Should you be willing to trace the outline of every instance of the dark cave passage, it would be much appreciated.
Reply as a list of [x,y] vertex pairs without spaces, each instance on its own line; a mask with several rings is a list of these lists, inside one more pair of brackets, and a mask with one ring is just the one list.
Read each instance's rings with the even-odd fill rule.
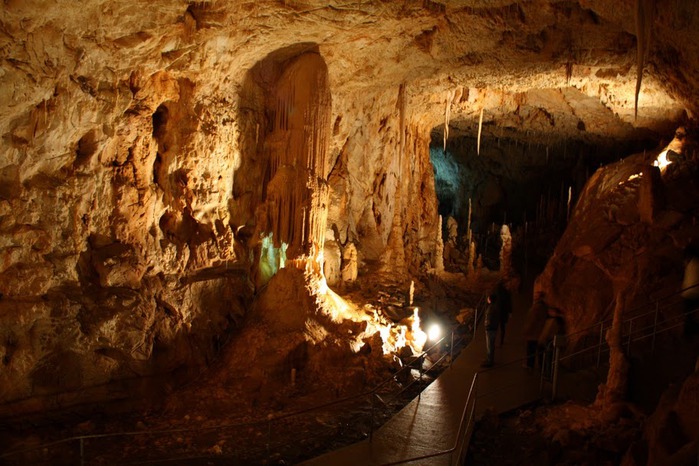
[[433,167],[439,214],[443,217],[442,234],[445,243],[449,238],[449,216],[458,224],[458,243],[467,249],[467,233],[470,227],[471,237],[486,266],[494,270],[498,267],[500,225],[507,224],[516,240],[515,256],[522,265],[525,261],[523,247],[530,248],[528,260],[543,263],[550,254],[567,224],[568,219],[587,180],[599,167],[618,160],[628,154],[650,150],[657,144],[652,141],[605,141],[595,145],[579,141],[552,141],[547,144],[535,142],[525,132],[504,132],[502,137],[484,136],[488,143],[481,146],[481,154],[477,154],[477,138],[470,135],[456,136],[448,140],[446,152],[443,148],[443,126],[433,129],[429,155]]

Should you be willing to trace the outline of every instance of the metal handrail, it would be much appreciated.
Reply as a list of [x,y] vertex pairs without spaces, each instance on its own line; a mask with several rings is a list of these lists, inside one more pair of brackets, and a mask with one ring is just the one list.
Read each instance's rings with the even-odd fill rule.
[[[450,454],[454,452],[459,446],[462,439],[474,423],[477,397],[477,381],[479,372],[476,372],[473,377],[471,385],[467,399],[463,409],[457,433],[453,447],[428,454],[409,458],[389,463],[382,464],[381,466],[392,466]],[[479,322],[482,315],[479,316],[478,310],[486,301],[486,295],[483,295],[481,299],[476,306],[474,317],[474,337]],[[473,401],[473,406],[466,425],[464,426],[466,419],[466,414],[472,399]],[[464,445],[461,445],[460,457],[463,451]],[[463,432],[465,427],[467,432]]]
[[325,408],[368,396],[376,394],[378,390],[391,381],[408,368],[412,369],[414,363],[422,360],[426,354],[444,341],[445,336],[419,355],[412,361],[403,366],[399,370],[370,390],[300,410],[264,419],[244,422],[226,423],[209,426],[186,427],[182,428],[154,430],[132,431],[74,436],[43,444],[28,449],[18,450],[0,454],[0,459],[24,453],[35,451],[60,444],[93,439],[126,436],[149,435],[165,434],[187,432],[197,432],[218,429],[262,425]]
[[[455,444],[452,448],[417,457],[410,458],[394,462],[382,464],[381,466],[390,466],[412,462],[449,454],[456,450],[461,439],[466,414],[473,395],[473,409],[466,426],[467,432],[475,419],[476,400],[475,389],[479,371],[474,374],[468,397],[464,408],[456,438]],[[682,325],[682,323],[658,330],[657,320],[654,325],[639,329],[626,335],[622,335],[622,341],[628,337],[628,343],[650,337],[678,327]],[[685,291],[699,286],[699,283],[668,295],[632,309],[641,309],[649,305],[656,304],[663,300],[679,295]],[[596,348],[605,345],[605,342],[600,344],[591,346],[573,354],[562,357],[556,357],[557,362]],[[622,322],[622,325],[627,322],[631,322],[636,319],[659,312],[657,306],[656,309],[647,313],[633,316]],[[639,337],[631,338],[633,334],[651,327],[654,327],[654,333]],[[509,388],[514,385],[503,386],[480,395],[481,397],[490,395],[499,391]],[[597,326],[606,322],[611,322],[612,319],[605,319],[574,334],[596,328]],[[501,367],[512,364],[527,361],[526,356],[497,366]],[[474,333],[478,322],[478,313],[474,319]],[[666,318],[665,323],[674,319],[680,319],[685,316],[680,315],[667,320]],[[553,341],[546,346],[550,349],[553,345]],[[695,309],[692,313],[697,313],[699,309]],[[555,384],[556,375],[553,378]],[[557,368],[553,367],[554,373]]]
[[[454,446],[452,448],[417,457],[410,458],[394,462],[382,464],[381,466],[390,466],[412,462],[449,454],[456,450],[461,439],[465,418],[472,396],[474,396],[472,412],[468,419],[468,423],[466,426],[467,432],[475,419],[476,400],[475,389],[479,371],[474,374],[468,397],[463,412]],[[629,342],[635,341],[662,333],[683,325],[679,324],[659,330],[658,331],[657,320],[653,326],[655,333],[631,339],[631,335],[637,331],[628,334]],[[641,309],[648,305],[654,304],[680,294],[685,291],[699,286],[699,284],[686,288],[666,296],[632,309]],[[636,319],[659,312],[657,306],[656,309],[647,313],[633,316],[622,322],[622,325],[627,322],[631,322]],[[527,361],[527,357],[514,360],[497,366],[500,367],[511,364]],[[612,320],[613,319],[605,319],[577,333],[587,330],[596,328],[599,325]],[[511,387],[512,386],[505,386],[488,392],[479,396],[486,396]],[[599,344],[586,349],[574,354],[579,354],[605,344]],[[559,362],[574,355],[567,355],[564,357],[557,356],[556,359]],[[474,320],[474,333],[478,323],[478,314],[476,313]],[[666,322],[673,319],[680,319],[684,316],[676,316],[671,319],[667,319]],[[622,341],[626,339],[627,335],[622,335]],[[553,342],[549,342],[549,348],[553,346]],[[553,374],[553,380],[557,378],[557,374]],[[553,372],[556,372],[557,367],[553,367]]]
[[[630,353],[631,343],[652,337],[651,350],[655,351],[655,336],[685,325],[685,322],[675,323],[677,321],[685,320],[689,316],[693,316],[699,313],[699,308],[663,319],[659,326],[658,317],[661,309],[660,304],[661,299],[666,302],[671,298],[681,294],[685,291],[699,286],[696,284],[666,296],[636,307],[636,309],[642,309],[647,306],[654,306],[654,310],[627,318],[620,323],[620,345],[625,345]],[[554,350],[554,359],[552,363],[553,375],[551,380],[552,386],[552,398],[556,398],[560,362],[593,350],[597,349],[597,368],[600,364],[602,353],[611,350],[608,343],[603,338],[606,320],[599,321],[599,342],[580,349],[575,352],[561,357],[558,336],[546,346],[546,353],[550,354],[552,345]],[[654,314],[653,324],[634,329],[633,324],[635,320],[650,316]],[[674,302],[668,305],[663,304],[663,310],[678,303]],[[541,380],[541,386],[543,388],[544,374],[542,371]],[[623,331],[628,323],[628,331]],[[593,329],[596,325],[586,328]],[[568,339],[571,335],[564,335]]]
[[[699,308],[685,314],[673,316],[663,321],[663,323],[671,323],[675,321],[680,321],[679,323],[666,327],[660,327],[658,323],[639,328],[627,333],[622,333],[621,340],[622,342],[626,341],[626,344],[654,336],[682,326],[685,315],[692,315],[699,314]],[[562,356],[559,360],[562,361],[579,355],[587,352],[591,350],[598,349],[609,345],[605,342],[587,346],[573,353]],[[650,329],[654,329],[652,332],[644,334],[640,336],[632,337],[632,336]],[[629,319],[622,322],[622,326],[625,322],[629,322],[633,319]]]
[[[468,396],[461,415],[459,426],[453,447],[428,454],[383,464],[380,466],[392,466],[435,457],[450,454],[457,450],[462,441],[469,429],[475,419],[475,415],[477,395],[477,383],[479,372],[476,372],[473,377]],[[468,416],[468,422],[465,424],[470,403],[474,403]],[[464,425],[466,428],[466,432],[464,432]],[[461,445],[462,449],[463,452],[463,445]]]
[[[77,441],[79,445],[82,465],[83,460],[84,442],[86,440],[114,437],[168,434],[186,432],[198,432],[235,427],[244,427],[269,425],[273,422],[319,410],[369,396],[375,396],[381,388],[398,377],[404,370],[412,370],[414,364],[418,362],[422,364],[429,353],[443,343],[448,336],[445,335],[427,349],[423,351],[411,361],[403,366],[397,371],[370,390],[300,410],[271,417],[264,419],[244,422],[228,423],[207,426],[187,427],[171,429],[131,431],[73,436],[24,449],[7,452],[0,454],[0,458],[8,458],[14,456],[37,451],[50,447],[62,444],[66,444]],[[486,299],[484,294],[477,304],[474,319],[474,332],[478,322],[478,309]],[[460,337],[455,343],[452,330],[451,337],[451,350],[453,351],[454,344],[463,341],[464,337]],[[438,365],[446,357],[446,353],[430,366],[427,371]],[[401,390],[399,394],[404,391],[416,381],[413,381]],[[373,420],[370,426],[373,434]],[[373,418],[373,402],[372,404],[372,420]]]
[[[636,306],[625,312],[628,313],[643,309],[655,304],[666,301],[670,298],[679,296],[684,292],[699,287],[699,283],[691,286],[684,288],[664,296],[657,298]],[[588,333],[590,330],[595,329],[601,325],[612,322],[613,316],[602,320],[576,331],[565,335],[568,337],[584,333]],[[622,324],[632,320],[653,314],[656,310],[655,309],[646,313],[632,316],[622,322]]]

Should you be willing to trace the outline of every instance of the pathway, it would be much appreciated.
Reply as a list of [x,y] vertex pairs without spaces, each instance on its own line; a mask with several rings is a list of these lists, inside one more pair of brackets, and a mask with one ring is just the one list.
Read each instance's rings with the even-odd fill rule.
[[[464,349],[454,363],[415,399],[374,433],[373,438],[328,453],[300,464],[307,466],[381,465],[421,456],[452,448],[455,442],[459,424],[474,374],[480,371],[477,389],[477,419],[488,409],[501,413],[518,407],[539,398],[540,380],[538,371],[529,372],[522,367],[525,350],[525,345],[521,331],[530,301],[526,295],[515,295],[513,301],[514,311],[509,322],[504,346],[496,349],[496,366],[485,371],[479,366],[485,357],[485,336],[481,324],[472,343]],[[451,460],[449,454],[438,457],[420,460],[419,465],[449,465]]]

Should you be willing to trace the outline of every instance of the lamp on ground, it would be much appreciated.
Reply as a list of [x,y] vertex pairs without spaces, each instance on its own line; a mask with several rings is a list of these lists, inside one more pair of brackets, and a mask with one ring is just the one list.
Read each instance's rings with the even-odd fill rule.
[[434,324],[431,324],[428,330],[428,340],[433,342],[439,340],[442,334],[442,330],[440,326],[436,323],[432,323]]

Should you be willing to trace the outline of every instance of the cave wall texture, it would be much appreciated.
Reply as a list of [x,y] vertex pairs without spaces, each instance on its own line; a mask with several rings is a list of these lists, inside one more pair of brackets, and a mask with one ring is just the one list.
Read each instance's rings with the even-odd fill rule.
[[[455,131],[473,135],[482,110],[486,126],[517,131],[539,142],[573,139],[590,142],[668,135],[680,120],[696,112],[699,8],[692,2],[657,0],[637,117],[634,121],[636,42],[633,0],[610,2],[600,0],[515,2],[504,0],[366,2],[268,1],[243,2],[159,0],[60,2],[40,0],[5,0],[0,11],[0,324],[0,414],[27,412],[84,401],[113,398],[133,379],[207,365],[244,317],[256,288],[261,234],[275,233],[274,247],[288,241],[291,256],[307,254],[327,237],[342,248],[355,244],[361,258],[402,274],[417,273],[433,266],[438,211],[429,150],[432,129],[443,125],[447,107]],[[310,120],[321,129],[309,145],[304,132]],[[295,115],[289,102],[308,111]],[[288,169],[276,171],[285,159]]]

